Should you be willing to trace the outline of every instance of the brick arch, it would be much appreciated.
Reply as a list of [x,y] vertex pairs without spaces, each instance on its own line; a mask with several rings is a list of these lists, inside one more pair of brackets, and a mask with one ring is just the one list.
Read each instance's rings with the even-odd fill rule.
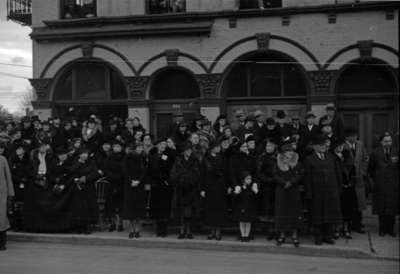
[[296,66],[300,69],[300,72],[306,84],[307,94],[308,96],[312,92],[313,88],[313,84],[306,71],[302,64],[298,62],[295,58],[283,52],[278,51],[274,50],[256,50],[245,53],[238,57],[227,66],[222,74],[223,75],[218,88],[218,95],[222,98],[226,98],[228,94],[223,94],[224,83],[226,79],[229,75],[231,71],[235,66],[237,62],[245,60],[253,56],[261,53],[272,54],[297,64]]
[[93,58],[78,58],[70,61],[66,64],[60,69],[58,71],[55,75],[51,84],[50,88],[49,97],[49,101],[54,101],[55,91],[55,89],[60,79],[64,74],[66,72],[76,64],[82,62],[89,62],[91,61],[98,62],[107,66],[116,72],[119,76],[124,84],[127,93],[126,98],[129,98],[129,88],[124,76],[120,70],[114,65],[106,60],[99,58],[91,57]]
[[[345,47],[339,50],[332,55],[325,63],[322,67],[322,69],[326,70],[339,59],[347,54],[351,56],[346,62],[347,63],[351,60],[355,60],[361,57],[361,52],[360,45],[361,44],[357,43],[356,44],[352,44]],[[387,45],[370,41],[371,50],[375,49],[379,49],[387,52],[397,57],[398,59],[400,56],[399,51]],[[378,61],[378,56],[375,56],[373,50],[370,57],[375,57]],[[351,54],[349,53],[354,52]]]
[[[179,64],[179,57],[184,57],[192,61],[199,66],[201,70],[205,73],[209,73],[209,68],[198,58],[190,54],[185,52],[181,52],[180,50],[176,49],[176,55],[177,61],[176,59],[176,64],[182,67],[185,65]],[[168,63],[168,50],[165,51],[160,53],[153,56],[146,61],[138,70],[138,75],[142,75],[145,70],[153,63],[157,60],[159,59],[166,58]]]
[[[272,42],[273,40],[281,42],[291,46],[306,55],[309,60],[309,62],[313,64],[318,70],[322,68],[321,64],[312,52],[298,42],[289,38],[281,36],[271,34],[267,34]],[[221,51],[211,64],[209,70],[210,73],[214,71],[214,70],[224,57],[225,56],[234,49],[246,43],[256,41],[258,38],[256,34],[252,36],[246,37],[234,42]]]
[[[48,71],[58,59],[59,59],[64,55],[69,52],[78,49],[82,48],[82,55],[84,55],[84,48],[85,44],[78,44],[65,48],[59,52],[54,56],[52,58],[46,65],[40,75],[40,78],[45,78]],[[121,53],[112,48],[105,45],[94,43],[88,43],[90,50],[97,48],[105,50],[117,56],[129,67],[133,74],[133,75],[137,75],[137,72],[135,68],[131,62]],[[91,57],[93,56],[88,56]]]
[[190,70],[185,67],[181,66],[164,66],[153,72],[149,79],[146,90],[146,98],[149,99],[153,99],[153,94],[152,96],[151,91],[155,81],[156,81],[158,76],[165,72],[169,71],[170,70],[178,70],[184,72],[189,76],[193,78],[193,79],[196,83],[198,87],[200,97],[203,97],[200,86],[196,78],[196,75]]
[[384,65],[387,70],[387,71],[392,78],[396,86],[397,92],[399,91],[399,80],[397,71],[390,64],[383,60],[373,57],[363,57],[365,58],[360,57],[351,60],[347,63],[342,66],[337,72],[331,82],[330,89],[330,94],[336,94],[336,89],[338,82],[340,79],[343,73],[344,72],[353,64],[357,63],[361,61],[367,61],[379,64]]

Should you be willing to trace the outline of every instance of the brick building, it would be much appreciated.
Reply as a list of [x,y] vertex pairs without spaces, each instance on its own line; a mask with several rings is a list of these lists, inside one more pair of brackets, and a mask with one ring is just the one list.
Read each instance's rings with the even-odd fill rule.
[[31,83],[38,95],[34,105],[35,111],[42,119],[52,115],[64,115],[71,106],[81,114],[95,112],[104,117],[111,113],[123,116],[139,116],[147,129],[159,135],[171,119],[171,114],[178,108],[189,118],[200,112],[213,121],[221,112],[231,116],[238,107],[250,112],[260,108],[270,117],[279,109],[284,109],[289,115],[296,114],[303,115],[309,109],[321,115],[327,102],[335,102],[348,125],[356,126],[370,149],[379,134],[389,129],[398,133],[399,95],[399,46],[398,1],[336,0],[199,0],[59,0],[8,0],[9,18],[32,26],[33,76]]

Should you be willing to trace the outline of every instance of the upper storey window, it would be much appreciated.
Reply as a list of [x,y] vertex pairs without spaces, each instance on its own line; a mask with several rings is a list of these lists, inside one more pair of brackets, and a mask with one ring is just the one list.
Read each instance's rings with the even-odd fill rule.
[[96,0],[63,0],[62,2],[61,0],[62,6],[62,17],[63,19],[84,18],[88,18],[95,17],[96,15]]
[[186,0],[148,0],[147,4],[148,6],[148,13],[151,14],[173,13],[187,12],[186,11]]
[[282,7],[282,0],[240,0],[239,5],[239,9],[260,9],[275,8]]

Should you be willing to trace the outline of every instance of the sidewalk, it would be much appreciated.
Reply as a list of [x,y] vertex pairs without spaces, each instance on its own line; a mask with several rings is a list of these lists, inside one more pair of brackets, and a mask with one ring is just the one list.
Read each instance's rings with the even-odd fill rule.
[[267,241],[264,235],[256,235],[255,240],[248,243],[239,242],[236,238],[236,234],[228,233],[223,233],[223,240],[219,242],[214,240],[211,241],[206,239],[206,234],[195,234],[195,239],[191,240],[178,240],[176,231],[171,231],[171,235],[166,238],[156,238],[151,228],[146,226],[139,239],[128,239],[128,232],[96,232],[90,235],[62,234],[40,234],[9,232],[9,241],[20,241],[85,245],[100,245],[142,247],[157,248],[193,249],[200,250],[214,250],[250,252],[301,255],[305,256],[328,257],[394,260],[399,260],[399,238],[394,238],[389,236],[379,237],[378,232],[376,217],[366,213],[364,219],[365,228],[368,233],[364,234],[352,233],[353,239],[348,241],[341,239],[337,240],[335,245],[329,245],[315,246],[311,236],[302,236],[300,248],[295,248],[291,243],[291,239],[287,237],[287,243],[278,248],[275,244],[275,241]]

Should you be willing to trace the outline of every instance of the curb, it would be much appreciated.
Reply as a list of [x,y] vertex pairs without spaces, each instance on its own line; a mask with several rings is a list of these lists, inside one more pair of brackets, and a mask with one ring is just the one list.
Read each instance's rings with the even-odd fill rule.
[[340,248],[332,246],[327,246],[301,245],[299,249],[292,246],[284,246],[278,247],[270,243],[244,243],[232,241],[223,241],[219,242],[215,241],[195,240],[185,240],[153,238],[128,239],[120,237],[109,237],[90,235],[43,234],[22,233],[9,232],[8,237],[9,241],[20,242],[29,242],[78,245],[111,246],[136,247],[143,248],[189,249],[196,250],[206,250],[236,252],[249,252],[264,253],[283,254],[304,256],[323,257],[331,257],[353,259],[396,260],[399,258],[381,257],[375,256],[360,249],[350,248]]

